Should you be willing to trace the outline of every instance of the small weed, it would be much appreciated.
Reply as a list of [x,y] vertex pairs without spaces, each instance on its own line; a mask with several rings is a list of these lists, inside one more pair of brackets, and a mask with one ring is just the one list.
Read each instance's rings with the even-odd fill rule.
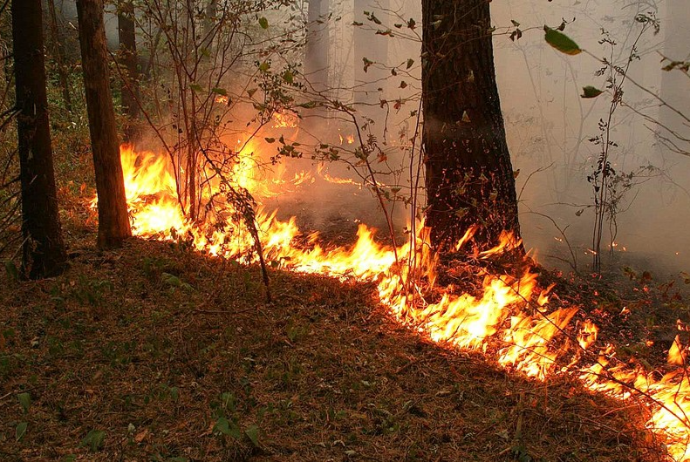
[[293,326],[288,327],[286,331],[288,338],[290,342],[294,343],[301,339],[305,337],[307,333],[307,328],[303,326]]
[[81,276],[78,283],[74,285],[73,289],[71,291],[70,296],[82,304],[88,304],[91,306],[100,306],[104,300],[104,296],[106,291],[110,293],[113,291],[113,286],[111,282],[107,280],[88,280],[85,276]]
[[106,434],[105,431],[92,429],[88,433],[80,443],[79,447],[88,447],[91,452],[95,452],[99,451],[103,447]]

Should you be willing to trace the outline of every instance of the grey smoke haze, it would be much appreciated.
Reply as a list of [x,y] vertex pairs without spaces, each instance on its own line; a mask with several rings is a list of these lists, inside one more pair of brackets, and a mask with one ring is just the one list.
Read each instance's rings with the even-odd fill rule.
[[[592,173],[600,148],[588,140],[599,134],[597,122],[609,112],[610,94],[587,100],[579,98],[584,85],[606,88],[605,77],[595,75],[601,64],[585,53],[575,56],[562,55],[544,42],[542,25],[556,26],[567,19],[566,33],[593,56],[625,60],[639,25],[633,20],[636,14],[654,11],[662,24],[659,35],[647,34],[638,45],[639,60],[632,62],[630,76],[645,89],[625,84],[624,103],[675,129],[690,132],[688,127],[659,105],[644,89],[660,94],[686,114],[690,114],[690,81],[682,74],[662,72],[661,54],[683,61],[690,55],[690,10],[684,0],[659,0],[655,2],[616,0],[543,2],[535,0],[504,0],[492,2],[492,18],[497,30],[494,42],[498,84],[514,168],[521,170],[517,180],[523,233],[527,247],[537,249],[538,259],[547,265],[565,265],[553,256],[570,260],[569,251],[553,221],[566,233],[582,269],[589,265],[593,216],[593,191],[587,177]],[[328,2],[328,78],[330,97],[346,102],[370,103],[359,111],[361,124],[365,115],[376,119],[371,131],[381,140],[394,140],[402,130],[409,138],[414,128],[409,117],[419,96],[420,42],[413,37],[421,35],[420,1],[321,0],[320,9]],[[631,189],[622,199],[618,223],[614,264],[656,265],[665,270],[690,269],[690,174],[690,158],[671,152],[654,136],[655,124],[633,113],[629,107],[620,107],[615,114],[611,135],[618,146],[612,149],[612,163],[617,172],[631,172],[648,165],[655,166],[652,177]],[[306,209],[315,196],[322,198],[309,213],[316,221],[328,221],[329,216],[346,215],[348,220],[371,218],[378,205],[367,191],[344,193],[341,186],[323,185],[295,199],[296,208]],[[394,37],[375,35],[376,27],[366,20],[363,27],[353,28],[352,23],[365,7],[384,23],[377,28],[391,28]],[[321,138],[331,143],[340,125],[325,121],[311,126],[312,139]],[[408,75],[393,76],[384,67],[400,65],[410,59],[415,60]],[[379,108],[377,100],[410,100],[399,110]],[[525,35],[513,43],[507,35],[515,28],[510,20],[518,21]],[[58,2],[66,17],[76,17],[73,0]],[[362,43],[366,43],[366,56],[376,62],[366,73],[362,73]],[[612,54],[609,46],[599,43],[604,28],[617,43]],[[116,20],[112,14],[107,20],[111,42],[116,43]],[[419,25],[414,31],[394,26],[411,18]],[[405,158],[391,145],[387,146],[391,161]],[[346,168],[331,166],[336,176],[348,176]],[[287,197],[282,197],[282,206],[290,206]],[[398,207],[403,225],[405,215]]]

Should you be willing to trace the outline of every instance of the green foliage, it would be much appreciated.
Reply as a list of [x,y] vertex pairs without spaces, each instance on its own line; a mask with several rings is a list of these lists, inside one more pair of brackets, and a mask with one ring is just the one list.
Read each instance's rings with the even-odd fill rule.
[[583,92],[581,96],[581,97],[586,99],[590,98],[594,98],[598,96],[603,93],[603,91],[596,88],[597,87],[590,86],[587,86],[583,87]]
[[106,433],[105,431],[92,429],[88,433],[80,443],[78,447],[88,447],[91,452],[96,452],[103,448]]
[[554,48],[563,53],[570,55],[576,55],[582,52],[579,46],[571,39],[569,37],[558,30],[545,26],[544,25],[545,37],[546,42]]
[[231,436],[236,439],[240,439],[242,435],[241,430],[239,426],[233,419],[229,419],[221,415],[216,422],[213,429],[214,434],[219,435],[227,435]]
[[24,414],[28,413],[29,409],[30,409],[32,400],[31,401],[31,396],[28,392],[24,392],[17,395],[18,400],[22,408]]
[[255,447],[259,447],[259,430],[258,426],[254,425],[250,425],[245,431],[245,434],[249,439]]
[[15,433],[15,440],[18,442],[23,438],[26,433],[28,427],[28,423],[26,422],[21,422],[16,426]]
[[164,284],[169,286],[172,288],[180,288],[186,291],[192,291],[193,287],[189,284],[183,281],[178,277],[164,271],[161,275],[161,280]]

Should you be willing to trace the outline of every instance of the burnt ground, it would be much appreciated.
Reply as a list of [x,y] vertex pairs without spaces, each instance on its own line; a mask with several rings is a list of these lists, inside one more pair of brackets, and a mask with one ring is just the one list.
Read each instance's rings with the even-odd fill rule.
[[[266,303],[258,269],[196,254],[177,244],[131,240],[123,250],[103,253],[93,251],[94,234],[91,225],[66,217],[72,269],[60,277],[37,282],[19,281],[3,273],[0,294],[0,455],[1,461],[415,461],[663,461],[664,445],[644,427],[650,411],[633,401],[621,402],[590,393],[568,376],[545,382],[532,381],[498,368],[480,355],[443,348],[399,325],[377,301],[373,286],[271,270],[273,303]],[[609,325],[601,335],[608,340],[622,339],[631,351],[653,330],[645,316],[627,316],[628,326],[613,315],[629,304],[615,285],[609,293],[580,282],[559,279],[558,298],[563,305],[595,300],[588,314]],[[634,352],[649,363],[662,362],[652,347]],[[658,299],[639,289],[640,306],[654,306]],[[544,283],[555,277],[544,272]]]

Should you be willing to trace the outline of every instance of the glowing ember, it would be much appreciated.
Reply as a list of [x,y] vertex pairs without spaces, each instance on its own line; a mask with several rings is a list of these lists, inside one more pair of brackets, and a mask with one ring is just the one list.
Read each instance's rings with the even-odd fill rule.
[[292,113],[286,112],[275,112],[272,117],[273,121],[273,128],[294,128],[298,126],[299,122],[298,116]]
[[353,144],[355,140],[354,136],[352,135],[346,135],[346,137],[343,137],[342,134],[337,135],[339,136],[340,145],[342,145],[346,142],[348,144]]
[[[610,345],[601,350],[593,364],[584,365],[585,351],[596,346],[598,329],[589,319],[580,324],[576,343],[560,335],[577,312],[577,307],[552,310],[549,306],[548,290],[538,291],[535,275],[528,272],[519,278],[485,275],[481,290],[474,294],[455,294],[449,289],[433,300],[422,298],[423,288],[410,284],[424,280],[428,292],[433,287],[435,278],[435,261],[428,251],[427,230],[417,240],[397,249],[378,244],[374,239],[375,231],[363,225],[359,226],[357,243],[347,248],[325,248],[317,244],[318,234],[309,235],[309,246],[297,246],[296,239],[300,233],[294,218],[284,222],[276,219],[276,212],[268,214],[258,210],[256,220],[266,258],[294,271],[377,282],[379,298],[400,321],[436,341],[449,346],[479,350],[494,355],[498,364],[542,380],[552,374],[575,371],[587,388],[624,399],[640,393],[652,402],[653,415],[647,424],[650,429],[664,437],[670,455],[676,460],[690,460],[690,428],[686,417],[690,412],[690,383],[686,369],[686,349],[677,338],[669,352],[669,363],[679,369],[658,379],[648,372],[614,364],[615,350]],[[234,216],[229,204],[221,204],[220,212],[207,215],[206,221],[193,225],[185,219],[184,212],[177,198],[175,178],[167,158],[148,152],[136,153],[124,146],[121,153],[133,232],[139,236],[160,239],[185,239],[197,249],[211,254],[250,262],[255,260],[253,241],[244,227],[230,218]],[[233,175],[233,180],[259,198],[271,195],[270,184],[285,185],[283,180],[269,181],[257,174],[251,143],[240,142],[243,147]],[[499,246],[475,256],[486,259],[519,245],[509,234],[503,234]],[[299,174],[289,182],[295,185],[314,180],[311,176]],[[457,250],[471,240],[474,230],[470,229],[457,246]],[[578,343],[581,349],[573,353],[572,346]],[[204,206],[213,192],[207,191]]]

